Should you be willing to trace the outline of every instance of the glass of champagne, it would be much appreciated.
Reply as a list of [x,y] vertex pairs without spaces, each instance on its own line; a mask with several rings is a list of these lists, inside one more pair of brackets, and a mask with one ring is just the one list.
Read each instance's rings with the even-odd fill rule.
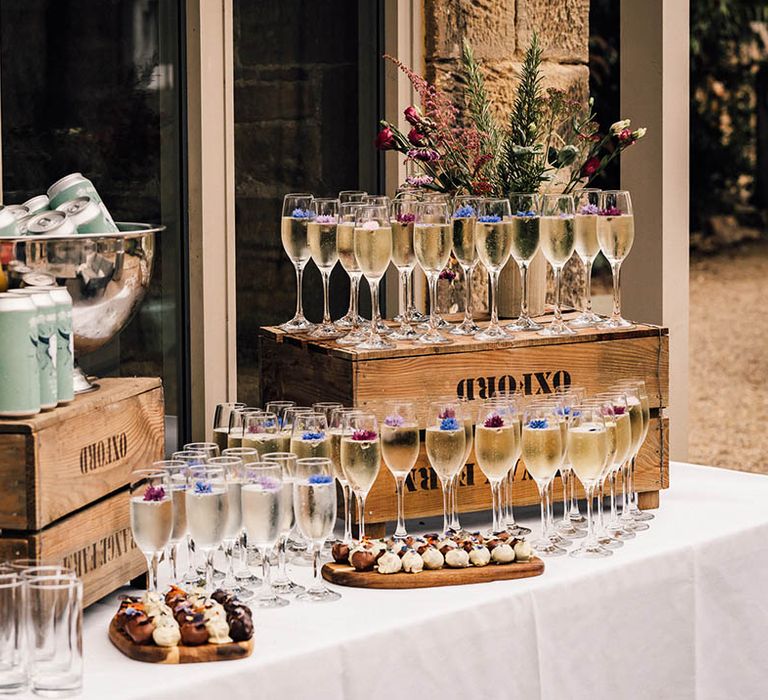
[[457,418],[464,426],[465,436],[465,446],[462,464],[458,471],[449,482],[449,529],[459,535],[466,536],[467,531],[462,530],[459,518],[458,495],[462,475],[472,450],[473,442],[473,431],[476,415],[476,411],[466,398],[459,398],[448,397],[444,399],[450,402],[454,401],[460,406]]
[[536,483],[541,499],[541,537],[531,543],[538,555],[551,557],[565,555],[567,551],[551,540],[548,535],[549,487],[563,460],[565,434],[562,428],[562,418],[554,405],[532,403],[525,409],[521,433],[522,455],[527,470]]
[[567,324],[573,328],[594,327],[604,319],[592,311],[591,282],[593,263],[600,251],[600,246],[597,235],[597,224],[599,208],[599,197],[600,189],[586,188],[574,192],[575,208],[575,250],[585,269],[584,307],[581,314]]
[[449,485],[453,477],[459,473],[464,463],[466,440],[466,429],[459,417],[461,413],[461,406],[456,401],[432,401],[429,406],[425,436],[425,442],[428,459],[432,468],[440,480],[443,494],[443,533],[447,536],[451,531],[449,514],[450,506],[450,494]]
[[390,205],[390,219],[392,230],[393,247],[392,252],[392,261],[398,271],[400,280],[399,297],[399,311],[400,327],[390,336],[396,340],[415,340],[419,334],[411,324],[407,311],[408,295],[408,281],[416,264],[414,245],[415,204],[419,200],[403,197],[392,201]]
[[312,259],[321,273],[323,288],[323,322],[310,332],[310,336],[317,339],[335,339],[344,335],[344,331],[338,328],[331,320],[329,305],[329,281],[331,272],[338,260],[337,239],[337,230],[339,219],[339,203],[338,199],[316,198],[312,201],[312,210],[313,216],[307,225],[307,236]]
[[296,269],[297,295],[296,311],[293,318],[279,327],[286,332],[305,332],[313,329],[314,325],[305,318],[303,311],[303,270],[311,255],[308,240],[308,221],[313,218],[312,207],[313,198],[311,194],[305,193],[292,193],[285,195],[283,203],[281,225],[281,238],[284,250]]
[[485,199],[480,201],[479,212],[475,228],[476,244],[479,258],[489,273],[491,282],[491,318],[489,326],[473,336],[480,341],[495,341],[510,338],[498,322],[498,283],[500,274],[510,257],[512,244],[512,227],[510,203],[508,199]]
[[352,500],[353,496],[350,485],[344,473],[341,463],[341,441],[344,430],[344,421],[350,414],[363,413],[360,409],[340,407],[332,411],[329,425],[330,449],[333,472],[342,490],[344,505],[344,533],[342,541],[348,544],[352,542]]
[[542,326],[529,317],[529,299],[528,272],[530,265],[540,248],[540,211],[539,198],[537,194],[512,193],[510,197],[512,232],[511,254],[519,268],[521,283],[521,309],[519,317],[512,323],[506,326],[506,330],[517,331],[530,331],[541,330]]
[[188,529],[197,549],[205,553],[205,587],[208,592],[213,591],[214,557],[216,551],[222,544],[229,515],[229,501],[226,472],[221,466],[205,466],[190,466],[185,497]]
[[231,413],[237,409],[241,409],[246,407],[245,403],[231,402],[218,404],[215,409],[213,423],[213,440],[218,446],[221,453],[228,447],[228,433]]
[[274,413],[262,412],[251,412],[243,415],[243,430],[242,447],[255,449],[260,456],[268,452],[282,451],[285,446],[277,417]]
[[162,460],[153,463],[152,470],[163,470],[168,476],[169,487],[173,503],[173,526],[169,540],[168,553],[171,566],[171,580],[174,585],[178,585],[179,581],[177,565],[178,547],[187,534],[187,525],[185,501],[185,495],[188,473],[188,464],[182,460]]
[[278,596],[273,589],[271,581],[270,556],[281,535],[284,527],[284,511],[286,504],[284,489],[290,489],[290,481],[285,481],[282,465],[274,462],[258,462],[247,466],[241,492],[242,506],[242,516],[246,531],[249,545],[254,546],[260,554],[262,563],[262,588],[252,602],[256,607],[263,608],[285,607],[290,601]]
[[634,239],[634,219],[629,191],[604,191],[599,194],[599,208],[597,226],[597,235],[601,250],[611,266],[613,279],[613,310],[611,318],[600,325],[606,328],[632,328],[635,324],[621,317],[620,271],[622,263],[631,250]]
[[191,442],[193,443],[188,443],[183,446],[183,450],[200,451],[205,454],[206,459],[220,455],[220,449],[217,443],[213,442]]
[[357,263],[369,283],[371,294],[372,316],[369,336],[355,347],[372,350],[394,348],[395,345],[382,338],[380,332],[381,317],[379,299],[379,284],[386,271],[392,255],[392,233],[387,205],[365,205],[357,210],[354,233],[354,252]]
[[[566,538],[575,539],[586,536],[586,532],[582,529],[577,527],[571,517],[571,513],[574,509],[579,516],[578,502],[574,499],[575,491],[573,472],[566,452],[566,456],[560,469],[563,492],[563,517],[556,527],[557,532]],[[582,387],[568,386],[566,387],[556,387],[554,396],[560,399],[559,409],[567,422],[574,411],[574,407],[586,400],[586,390]]]
[[261,411],[261,408],[245,406],[241,408],[237,408],[232,411],[230,415],[227,439],[227,448],[242,447],[242,441],[244,430],[244,416],[248,413]]
[[363,205],[359,202],[342,202],[340,206],[339,221],[337,228],[337,250],[341,266],[347,273],[350,279],[350,297],[349,310],[345,317],[336,323],[342,327],[350,329],[348,334],[338,339],[340,345],[356,345],[367,338],[367,333],[363,326],[365,319],[360,316],[358,311],[359,289],[362,273],[354,252],[354,237],[355,223],[358,211]]
[[293,454],[286,452],[276,452],[263,455],[263,461],[280,465],[283,475],[283,479],[287,486],[282,492],[282,497],[285,502],[283,511],[279,538],[277,543],[278,561],[278,571],[276,576],[272,581],[272,588],[277,594],[286,595],[294,595],[305,591],[304,587],[297,584],[289,578],[286,567],[287,559],[286,552],[288,539],[295,523],[293,504],[292,487],[296,472],[297,457]]
[[320,554],[326,540],[332,533],[337,511],[336,490],[330,459],[323,458],[298,459],[293,487],[293,504],[297,526],[304,537],[312,543],[313,557],[313,583],[305,592],[298,595],[296,599],[314,602],[329,602],[341,598],[340,594],[325,587],[320,574]]
[[[197,567],[195,559],[196,550],[194,541],[188,529],[186,537],[188,556],[188,565],[185,573],[181,580],[186,584],[195,584],[200,580],[200,576],[204,571],[204,567]],[[205,454],[200,451],[195,451],[184,450],[172,453],[172,460],[179,460],[185,462],[188,467],[199,466],[203,466],[206,461]],[[225,438],[228,433],[228,428],[225,434]]]
[[403,539],[407,537],[404,514],[404,487],[405,481],[418,458],[420,441],[415,402],[408,401],[388,401],[386,405],[386,415],[381,430],[381,448],[384,461],[395,480],[398,512],[396,529],[394,533],[394,539]]
[[274,401],[270,401],[265,404],[264,410],[267,412],[276,414],[279,420],[279,423],[282,428],[283,419],[286,409],[296,406],[296,401],[280,400],[276,400]]
[[341,402],[323,401],[325,402],[316,402],[311,405],[314,412],[325,413],[329,426],[330,425],[331,415],[335,410],[345,408]]
[[289,451],[299,458],[318,457],[325,457],[330,458],[330,444],[327,421],[325,413],[300,413],[295,416],[293,425]]
[[452,240],[449,207],[445,201],[419,202],[414,205],[415,222],[414,227],[414,248],[417,261],[428,278],[430,293],[430,312],[428,330],[418,338],[418,342],[426,344],[438,344],[454,342],[441,334],[438,329],[437,307],[438,309],[437,286],[440,273],[445,267],[449,259],[452,245]]
[[582,404],[572,412],[568,423],[567,440],[568,458],[575,473],[585,490],[587,503],[587,523],[588,529],[586,538],[578,548],[570,552],[570,556],[578,558],[601,558],[612,555],[612,551],[602,547],[598,541],[596,526],[593,510],[593,501],[596,489],[601,480],[608,457],[608,436],[603,413],[599,405]]
[[453,201],[452,226],[453,248],[454,254],[462,269],[465,279],[465,314],[462,323],[453,328],[450,332],[456,335],[473,335],[481,329],[473,320],[472,279],[478,260],[477,251],[475,243],[475,225],[480,199],[473,196],[456,196]]
[[540,335],[551,336],[571,335],[576,333],[562,321],[561,306],[561,280],[562,270],[574,252],[574,219],[575,205],[572,195],[546,194],[541,196],[541,216],[540,223],[541,245],[543,253],[553,270],[555,279],[554,284],[555,290],[554,319],[548,326],[539,331]]
[[492,496],[493,520],[491,535],[497,535],[506,530],[501,491],[501,484],[521,454],[521,418],[513,401],[505,400],[491,400],[486,402],[479,408],[475,428],[475,458],[479,467],[490,483]]
[[150,577],[150,591],[158,592],[158,562],[170,539],[174,525],[173,514],[173,502],[169,478],[166,471],[157,469],[135,471],[131,474],[130,485],[130,504],[131,526],[134,540],[146,558]]
[[381,462],[381,443],[376,415],[361,412],[349,414],[344,418],[340,449],[340,459],[343,472],[357,500],[359,540],[365,538],[365,503],[367,496],[379,473]]

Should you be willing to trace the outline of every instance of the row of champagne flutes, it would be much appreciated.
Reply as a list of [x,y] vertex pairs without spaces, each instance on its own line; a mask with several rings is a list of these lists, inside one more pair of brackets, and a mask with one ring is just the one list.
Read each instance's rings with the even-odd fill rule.
[[[634,242],[634,220],[629,192],[585,189],[572,194],[512,194],[509,198],[499,199],[431,194],[403,191],[393,200],[360,192],[342,192],[338,199],[316,198],[309,194],[289,194],[284,197],[281,233],[284,249],[297,270],[297,307],[295,317],[280,327],[287,331],[307,331],[313,338],[330,339],[364,349],[387,349],[395,346],[383,336],[427,344],[450,343],[450,335],[467,335],[486,342],[512,337],[517,330],[537,331],[544,335],[569,335],[584,327],[628,328],[633,324],[621,317],[620,269]],[[555,275],[554,321],[542,328],[528,313],[528,268],[541,248]],[[466,278],[465,318],[461,324],[452,327],[437,312],[437,282],[453,250]],[[582,314],[565,324],[560,304],[562,270],[575,251],[587,270]],[[498,320],[498,278],[512,256],[519,268],[522,288],[520,317],[504,327]],[[605,319],[591,311],[591,274],[593,263],[601,250],[612,266],[614,303],[612,317]],[[401,285],[400,327],[392,329],[381,321],[377,288],[391,261],[399,272]],[[310,259],[314,261],[323,278],[324,311],[322,324],[315,326],[304,317],[302,303],[302,271]],[[473,320],[471,278],[479,261],[487,269],[491,285],[491,322],[482,330]],[[333,323],[329,310],[329,277],[338,260],[351,278],[350,310],[346,316]],[[430,290],[430,316],[427,324],[420,324],[411,300],[412,275],[417,263],[427,276]],[[362,275],[370,282],[373,313],[370,325],[357,314],[357,292]]]
[[82,687],[82,618],[83,588],[73,569],[58,565],[44,565],[35,559],[16,559],[0,564],[0,694],[18,694],[29,688],[33,693],[47,697],[69,697],[78,694]]
[[[210,593],[214,587],[214,555],[223,546],[227,562],[227,571],[220,585],[244,600],[251,600],[256,607],[283,607],[289,601],[277,594],[295,594],[297,599],[310,601],[334,599],[339,596],[323,587],[319,577],[318,560],[321,548],[332,532],[336,517],[336,492],[330,460],[310,458],[298,459],[294,454],[283,452],[260,453],[250,448],[226,448],[220,456],[216,443],[198,443],[208,451],[190,449],[174,453],[174,459],[154,463],[151,468],[134,472],[131,481],[131,521],[134,540],[147,559],[151,590],[158,590],[158,562],[169,547],[173,583],[179,582],[175,550],[186,535],[193,544],[190,554],[190,572],[182,581],[195,584],[200,578],[194,566],[193,550],[205,554],[205,588]],[[306,591],[288,578],[285,566],[285,543],[295,524],[314,552],[315,580]],[[247,561],[247,548],[256,549],[261,557],[263,576],[261,588],[256,594],[247,587],[248,577],[238,580],[235,576],[233,551],[239,541]],[[278,577],[273,584],[269,560],[276,546],[280,551]]]

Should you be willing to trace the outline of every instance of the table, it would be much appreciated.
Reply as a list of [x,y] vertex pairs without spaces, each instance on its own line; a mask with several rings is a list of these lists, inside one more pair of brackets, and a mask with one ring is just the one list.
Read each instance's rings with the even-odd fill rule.
[[[326,604],[293,604],[281,610],[255,611],[256,648],[252,657],[242,661],[180,666],[156,666],[129,661],[107,641],[106,628],[117,607],[115,595],[86,610],[84,625],[85,669],[84,698],[103,700],[197,700],[251,698],[375,699],[382,698],[555,698],[565,700],[581,698],[705,700],[764,698],[768,692],[768,492],[767,477],[673,462],[670,489],[662,493],[662,504],[650,529],[604,560],[576,560],[569,557],[548,560],[545,574],[538,578],[456,587],[402,591],[375,591],[341,588],[342,601]],[[310,579],[309,568],[292,569],[298,581]]]

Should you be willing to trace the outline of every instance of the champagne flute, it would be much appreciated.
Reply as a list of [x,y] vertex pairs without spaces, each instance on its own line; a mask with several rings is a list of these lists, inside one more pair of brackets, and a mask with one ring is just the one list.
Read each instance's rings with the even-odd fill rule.
[[329,602],[341,598],[340,594],[327,588],[322,582],[320,574],[320,553],[326,540],[332,533],[337,511],[336,490],[330,460],[326,458],[299,459],[296,466],[296,474],[293,486],[293,502],[297,526],[304,537],[312,543],[313,555],[313,582],[309,589],[297,596],[297,600],[303,600],[313,602]]
[[295,420],[297,415],[304,413],[315,413],[311,406],[292,406],[286,408],[283,413],[283,418],[281,426],[281,431],[283,435],[287,435],[288,447],[284,451],[290,451],[290,441]]
[[531,543],[538,555],[551,557],[565,555],[566,551],[548,537],[547,531],[549,507],[549,486],[562,462],[564,451],[564,432],[561,427],[562,419],[553,405],[533,403],[527,407],[524,413],[521,435],[522,454],[527,470],[534,480],[540,493],[541,503],[541,537]]
[[342,541],[348,544],[352,543],[352,503],[353,495],[348,481],[344,473],[341,463],[341,440],[344,429],[344,420],[349,414],[362,413],[360,409],[340,407],[331,411],[329,430],[331,450],[330,449],[333,472],[342,490],[344,509],[344,533]]
[[329,425],[330,425],[331,415],[335,410],[344,408],[343,403],[337,402],[326,401],[324,402],[316,402],[311,405],[314,412],[323,413],[325,414]]
[[453,249],[454,254],[462,269],[465,279],[465,314],[462,323],[453,328],[450,332],[456,335],[475,335],[481,328],[473,320],[472,279],[478,260],[477,249],[475,243],[475,225],[480,199],[473,196],[456,196],[453,201],[452,226]]
[[488,400],[479,408],[475,428],[475,458],[479,467],[490,483],[492,496],[493,523],[490,535],[497,535],[506,530],[505,526],[501,488],[502,483],[521,454],[521,419],[514,402],[507,400]]
[[242,447],[242,441],[244,430],[244,418],[246,414],[253,412],[260,412],[261,408],[247,406],[240,408],[235,408],[230,415],[227,439],[227,448]]
[[185,494],[188,530],[197,548],[205,554],[205,587],[208,592],[213,591],[214,559],[215,552],[222,544],[229,515],[229,502],[226,472],[221,466],[190,466]]
[[345,334],[331,320],[329,305],[329,281],[331,272],[338,261],[337,238],[337,229],[339,221],[339,201],[335,199],[323,198],[316,198],[312,201],[311,208],[313,216],[307,224],[307,236],[312,259],[321,273],[323,288],[323,322],[310,332],[310,336],[317,339],[335,339]]
[[597,224],[599,208],[599,197],[600,189],[590,188],[584,188],[574,193],[575,207],[575,248],[577,255],[585,267],[584,307],[582,313],[567,324],[571,327],[576,328],[594,327],[604,319],[592,311],[591,283],[593,263],[600,251],[600,246],[597,235]]
[[[200,579],[200,575],[204,573],[204,567],[200,567],[196,566],[195,558],[196,550],[194,541],[188,529],[187,528],[186,542],[187,540],[188,562],[187,570],[181,580],[186,584],[196,584]],[[185,462],[187,467],[202,466],[206,463],[205,453],[200,451],[194,451],[185,450],[172,453],[172,460],[179,460]],[[225,434],[225,438],[228,433],[228,428]]]
[[229,402],[217,404],[214,414],[213,425],[213,439],[221,451],[228,447],[228,433],[231,413],[236,409],[245,408],[245,403]]
[[270,556],[281,535],[284,527],[284,511],[287,505],[283,490],[290,489],[290,481],[285,482],[282,466],[274,462],[258,462],[247,466],[241,494],[243,522],[247,533],[248,542],[258,550],[262,560],[262,588],[251,603],[260,608],[274,608],[288,605],[289,601],[278,596],[272,588],[271,579]]
[[357,263],[369,283],[371,294],[372,316],[369,336],[355,347],[362,349],[374,350],[395,348],[394,344],[381,337],[379,328],[381,320],[379,301],[379,284],[389,264],[392,253],[392,233],[387,205],[365,205],[357,210],[354,233],[354,252]]
[[390,219],[392,230],[393,247],[392,252],[392,261],[398,271],[400,280],[399,299],[399,311],[400,327],[390,336],[396,340],[415,340],[419,335],[410,322],[407,311],[407,303],[408,281],[416,264],[414,245],[415,204],[417,200],[403,197],[394,199],[390,205]]
[[480,341],[494,341],[510,338],[498,322],[498,287],[499,275],[510,257],[512,244],[512,226],[510,204],[508,199],[485,199],[480,202],[478,216],[475,229],[476,243],[478,255],[490,275],[491,285],[491,318],[489,326],[473,336]]
[[599,326],[605,328],[632,328],[635,324],[621,317],[620,271],[622,263],[631,250],[634,239],[634,219],[629,191],[604,191],[599,194],[599,209],[597,225],[597,235],[601,250],[611,266],[613,279],[613,310],[611,318]]
[[182,460],[163,460],[152,463],[152,469],[166,471],[173,504],[173,526],[169,540],[168,553],[171,566],[171,580],[174,585],[178,585],[179,581],[177,568],[178,546],[187,534],[187,525],[185,499],[188,471],[188,464]]
[[519,268],[521,281],[521,309],[519,317],[512,323],[506,326],[506,330],[517,331],[530,331],[541,330],[542,326],[529,317],[529,297],[528,272],[530,265],[540,248],[540,206],[538,194],[511,193],[510,197],[512,232],[511,254]]
[[449,485],[453,477],[458,474],[464,463],[466,440],[465,427],[459,419],[461,407],[457,401],[432,401],[429,405],[425,435],[425,442],[428,459],[432,468],[440,480],[443,494],[443,533],[447,536],[451,531],[449,515],[450,496]]
[[296,311],[293,318],[279,327],[286,332],[305,332],[313,329],[314,325],[305,318],[303,311],[303,270],[310,257],[310,250],[308,242],[307,227],[308,221],[313,217],[311,208],[313,199],[312,195],[307,193],[293,193],[285,195],[283,203],[281,225],[281,237],[284,250],[296,269],[297,296]]
[[[274,413],[262,412],[251,412],[244,415],[243,420],[243,430],[242,447],[255,449],[259,456],[269,452],[284,451],[287,446],[285,437],[280,429],[278,419]],[[252,459],[248,461],[262,461]]]
[[325,457],[330,458],[330,443],[328,433],[327,419],[324,413],[300,413],[295,415],[295,419],[293,425],[289,451],[299,458],[318,457]]
[[174,524],[173,513],[173,503],[168,472],[158,469],[133,471],[130,480],[130,505],[131,525],[134,541],[145,556],[150,574],[150,591],[158,592],[158,566],[159,558],[170,540]]
[[193,443],[188,443],[183,446],[184,451],[190,450],[191,451],[202,451],[205,455],[206,459],[220,455],[220,449],[218,444],[214,442],[191,442]]
[[569,420],[567,438],[567,452],[574,472],[584,487],[587,499],[587,536],[578,548],[570,552],[570,556],[577,558],[601,558],[612,555],[612,551],[604,548],[598,542],[593,509],[593,500],[597,486],[601,479],[608,457],[608,437],[603,413],[599,405],[583,404],[573,411]]
[[340,451],[340,460],[343,472],[356,498],[358,507],[358,515],[359,541],[365,537],[365,503],[367,496],[377,477],[381,466],[381,443],[376,415],[361,412],[348,414],[343,423]]
[[455,401],[459,407],[457,418],[464,426],[465,436],[465,445],[462,463],[458,471],[451,479],[449,483],[449,529],[455,533],[464,536],[469,533],[462,530],[459,518],[458,497],[460,481],[473,446],[473,429],[475,421],[475,411],[466,398],[459,398],[447,397],[447,401]]
[[396,529],[394,533],[394,539],[403,539],[407,537],[404,514],[404,489],[405,481],[418,459],[420,441],[415,402],[409,401],[387,401],[386,406],[386,416],[381,429],[381,446],[384,462],[395,480],[398,512]]
[[561,280],[562,270],[574,251],[574,215],[575,207],[573,197],[569,195],[546,194],[541,196],[541,218],[540,222],[541,244],[543,253],[553,270],[555,279],[555,292],[554,319],[548,326],[539,331],[539,335],[552,336],[571,335],[576,332],[563,323],[561,309]]
[[[575,539],[586,536],[586,532],[582,529],[576,527],[570,513],[575,509],[576,513],[580,515],[578,504],[573,497],[575,490],[573,473],[566,451],[566,456],[560,470],[563,490],[563,517],[556,527],[557,532],[567,538]],[[570,418],[575,406],[583,402],[586,398],[586,390],[582,387],[567,386],[569,387],[556,387],[555,396],[560,398],[560,409],[566,420]]]
[[276,452],[263,455],[263,461],[280,465],[284,481],[288,486],[282,490],[282,496],[285,501],[280,529],[280,535],[277,543],[278,559],[278,570],[277,575],[272,581],[272,588],[278,594],[294,595],[305,591],[304,587],[297,584],[289,578],[286,568],[286,550],[288,539],[295,523],[293,504],[292,487],[296,472],[297,457],[293,454],[288,452]]
[[296,406],[296,401],[279,400],[274,401],[270,401],[265,404],[264,411],[277,415],[279,424],[282,428],[283,420],[286,409]]
[[414,247],[416,258],[420,266],[428,278],[430,291],[430,313],[428,330],[418,338],[418,342],[425,344],[440,344],[453,342],[453,340],[442,335],[438,330],[437,303],[437,286],[439,275],[447,263],[450,256],[452,241],[449,208],[446,202],[419,202],[414,205],[415,222],[414,227]]
[[354,237],[355,223],[358,211],[363,205],[359,202],[342,202],[340,206],[339,221],[337,228],[337,251],[342,268],[346,271],[350,279],[350,297],[349,310],[345,317],[337,323],[351,330],[348,334],[338,339],[338,343],[342,345],[356,345],[367,338],[367,334],[362,325],[366,321],[358,314],[359,289],[362,273],[354,252]]

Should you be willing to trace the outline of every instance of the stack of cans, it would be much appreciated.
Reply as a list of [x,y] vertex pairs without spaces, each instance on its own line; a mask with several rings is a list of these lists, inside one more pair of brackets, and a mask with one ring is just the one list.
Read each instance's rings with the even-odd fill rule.
[[72,299],[65,287],[27,287],[0,294],[0,388],[0,417],[27,417],[69,402],[74,399],[73,384],[74,350],[72,324]]
[[46,235],[65,235],[103,233],[113,233],[119,231],[92,182],[80,173],[72,173],[55,182],[48,190],[46,194],[35,196],[23,204],[0,207],[0,238],[23,235],[37,236]]

